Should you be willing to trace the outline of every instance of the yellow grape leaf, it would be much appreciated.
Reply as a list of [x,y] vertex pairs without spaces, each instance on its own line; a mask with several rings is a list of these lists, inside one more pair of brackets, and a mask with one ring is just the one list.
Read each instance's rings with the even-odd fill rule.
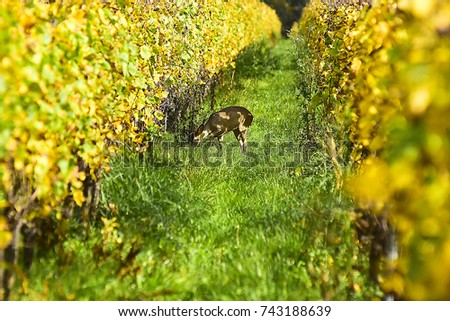
[[412,113],[416,115],[424,113],[427,109],[430,103],[431,99],[431,94],[429,89],[426,85],[416,89],[410,93],[409,100],[410,109]]
[[78,189],[77,189],[72,192],[73,196],[73,198],[75,202],[78,206],[83,206],[81,205],[85,202],[85,198],[82,190]]

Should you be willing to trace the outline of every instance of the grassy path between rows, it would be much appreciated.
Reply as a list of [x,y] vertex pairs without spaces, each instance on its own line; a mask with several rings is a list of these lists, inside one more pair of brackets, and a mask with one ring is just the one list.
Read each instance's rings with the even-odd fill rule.
[[255,116],[248,135],[249,152],[246,156],[240,155],[238,143],[232,134],[225,136],[225,154],[218,157],[214,146],[194,149],[194,161],[181,164],[169,163],[164,166],[144,166],[134,159],[112,161],[111,169],[102,182],[102,215],[108,218],[102,232],[87,242],[74,237],[65,242],[66,263],[62,264],[55,258],[44,257],[33,267],[35,284],[30,284],[27,298],[113,300],[118,299],[151,300],[283,300],[340,299],[365,299],[367,294],[351,287],[364,287],[364,278],[351,267],[360,262],[351,239],[352,235],[348,219],[348,203],[342,195],[334,191],[333,176],[325,157],[312,155],[306,164],[302,147],[302,122],[296,85],[298,76],[291,43],[286,40],[264,53],[264,59],[247,59],[238,64],[236,74],[218,89],[216,109],[230,105],[246,106]]

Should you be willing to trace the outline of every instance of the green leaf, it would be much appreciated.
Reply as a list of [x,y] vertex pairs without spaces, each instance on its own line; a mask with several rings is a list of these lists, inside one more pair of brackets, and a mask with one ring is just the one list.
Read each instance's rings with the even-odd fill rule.
[[126,52],[121,52],[119,56],[120,61],[123,62],[128,62],[129,60],[129,54]]
[[135,76],[139,74],[139,70],[137,68],[136,64],[131,62],[129,63],[128,64],[128,72],[133,76]]
[[151,51],[149,47],[145,45],[144,45],[140,47],[140,55],[143,59],[148,60],[151,56]]

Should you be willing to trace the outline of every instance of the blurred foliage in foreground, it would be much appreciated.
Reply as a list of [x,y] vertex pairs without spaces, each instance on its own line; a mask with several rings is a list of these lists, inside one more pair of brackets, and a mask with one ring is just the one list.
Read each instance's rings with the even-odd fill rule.
[[305,39],[311,52],[320,90],[314,100],[317,106],[324,105],[329,112],[328,116],[337,137],[341,138],[340,158],[343,164],[351,164],[354,173],[347,176],[345,183],[362,207],[379,216],[386,216],[399,233],[400,256],[393,266],[385,265],[380,280],[385,291],[395,293],[404,299],[450,300],[450,197],[450,1],[444,0],[427,1],[411,0],[374,2],[373,6],[342,6],[335,8],[326,7],[322,2],[313,0],[305,10],[299,24],[294,28],[293,37]]

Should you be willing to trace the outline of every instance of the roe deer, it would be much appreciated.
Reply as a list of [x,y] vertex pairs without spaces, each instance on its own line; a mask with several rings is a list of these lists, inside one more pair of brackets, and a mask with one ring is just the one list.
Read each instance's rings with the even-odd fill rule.
[[244,154],[247,149],[247,144],[246,135],[249,127],[253,120],[253,115],[246,108],[238,106],[230,106],[212,114],[209,118],[207,122],[199,126],[195,133],[194,140],[195,143],[199,143],[203,138],[208,137],[212,139],[216,137],[218,138],[219,146],[222,149],[221,144],[223,140],[223,135],[232,130],[240,145],[241,150]]

